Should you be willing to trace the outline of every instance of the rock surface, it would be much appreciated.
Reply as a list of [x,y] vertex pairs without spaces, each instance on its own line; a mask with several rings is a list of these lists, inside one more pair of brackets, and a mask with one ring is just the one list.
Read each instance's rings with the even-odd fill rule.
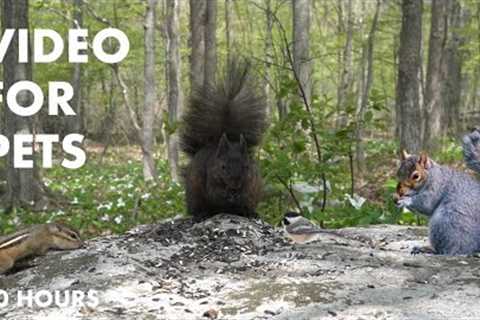
[[[155,226],[140,227],[122,236],[113,236],[89,241],[89,248],[68,252],[52,252],[31,262],[35,266],[4,276],[0,276],[0,288],[8,293],[8,305],[3,305],[0,294],[0,319],[187,319],[438,319],[480,319],[480,259],[475,257],[410,256],[412,246],[426,244],[427,229],[423,228],[386,225],[361,228],[348,228],[340,230],[341,236],[323,235],[315,242],[301,245],[289,243],[279,231],[266,224],[224,214],[195,225],[189,220],[171,220]],[[43,307],[38,305],[18,307],[17,295],[20,290],[24,296],[29,289],[35,295],[47,290],[51,293],[57,291],[64,295],[54,301],[65,301],[65,293],[96,291],[98,305],[88,305],[86,297],[77,305]]]

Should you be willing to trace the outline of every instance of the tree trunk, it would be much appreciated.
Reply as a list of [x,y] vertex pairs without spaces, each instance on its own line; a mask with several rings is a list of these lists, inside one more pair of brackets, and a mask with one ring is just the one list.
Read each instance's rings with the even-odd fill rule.
[[[81,101],[82,97],[81,92],[81,85],[82,69],[80,63],[73,64],[73,70],[72,79],[71,83],[73,88],[74,94],[70,104],[72,108],[75,112],[75,115],[71,116],[66,116],[66,126],[64,129],[65,134],[74,133],[78,133],[82,132],[83,128],[83,116],[81,108]],[[82,28],[83,22],[83,0],[73,0],[73,28],[78,29]]]
[[265,96],[267,100],[268,111],[270,116],[274,115],[273,114],[273,103],[271,95],[271,85],[273,80],[272,75],[271,66],[273,58],[273,35],[272,31],[273,27],[273,18],[272,13],[271,0],[265,0],[266,12],[265,10],[266,18],[266,27],[265,32],[266,36],[265,41],[265,79],[266,79],[264,88],[265,92]]
[[446,70],[443,91],[443,98],[445,110],[445,122],[447,125],[449,135],[456,135],[463,131],[460,118],[461,110],[460,106],[462,90],[462,85],[463,81],[462,72],[464,57],[460,48],[465,44],[465,37],[458,31],[464,27],[469,15],[458,0],[452,0],[448,11],[449,15],[449,23],[451,27],[449,29],[449,39],[447,43],[445,54],[445,66]]
[[[352,0],[347,0],[347,17],[346,30],[342,27],[338,28],[340,32],[345,33],[346,38],[343,50],[341,62],[341,69],[340,82],[337,91],[337,105],[338,115],[336,124],[337,128],[344,127],[347,123],[347,116],[346,112],[347,108],[348,100],[352,85],[352,71],[353,69],[352,62],[353,22],[353,15]],[[343,26],[343,17],[339,13],[339,26]]]
[[168,110],[168,157],[170,168],[171,176],[174,181],[178,181],[179,175],[178,150],[178,136],[176,132],[177,121],[182,110],[181,75],[181,63],[179,47],[180,40],[179,25],[179,19],[180,11],[179,0],[167,0],[167,45],[168,51],[167,56]]
[[309,42],[311,1],[309,0],[292,0],[293,14],[293,51],[294,67],[299,79],[306,100],[311,105],[312,82],[311,80],[312,66],[309,54]]
[[100,138],[104,145],[98,164],[102,165],[106,154],[112,142],[112,136],[116,117],[118,108],[117,107],[116,97],[115,90],[116,89],[115,82],[115,76],[113,70],[111,70],[112,75],[107,91],[107,87],[105,81],[102,76],[102,92],[108,99],[108,104],[107,109],[105,113],[105,117],[102,121]]
[[[472,92],[472,106],[474,110],[478,110],[477,108],[478,94],[478,89],[480,82],[480,64],[477,64],[477,65],[474,72],[474,78]],[[480,51],[480,30],[477,30],[476,40],[477,42],[477,49],[479,53]],[[476,18],[479,22],[480,20],[480,2],[477,2],[476,11]]]
[[396,120],[400,122],[400,148],[409,152],[420,152],[422,145],[422,110],[419,102],[420,86],[419,77],[421,65],[421,56],[420,58],[422,35],[422,16],[423,0],[402,0],[402,24],[400,36],[399,59],[396,100],[397,107],[400,113]]
[[[7,106],[6,99],[4,99],[4,122],[5,134],[10,142],[11,147],[7,159],[7,192],[2,201],[2,207],[9,209],[19,206],[39,209],[43,209],[47,204],[44,192],[44,187],[41,181],[34,156],[24,156],[24,160],[33,160],[33,169],[14,168],[14,154],[13,143],[14,135],[27,134],[33,134],[32,117],[21,117],[10,111]],[[18,63],[18,37],[14,36],[3,61],[4,92],[7,92],[12,85],[19,81],[32,79],[32,68],[31,63]],[[3,0],[2,25],[4,29],[11,28],[17,30],[21,28],[29,29],[28,6],[28,0]],[[30,106],[33,100],[33,96],[27,91],[21,91],[17,96],[18,103],[23,106]]]
[[190,58],[190,82],[191,88],[199,88],[203,86],[204,80],[205,47],[206,11],[206,6],[207,0],[190,0],[190,35],[191,33],[190,44],[191,51]]
[[143,167],[144,180],[150,180],[155,179],[157,176],[153,154],[153,146],[154,142],[153,125],[155,117],[155,113],[157,98],[155,72],[155,32],[156,12],[157,0],[148,0],[145,17],[144,50],[145,50],[144,71],[144,99],[143,122],[143,137],[142,141]]
[[234,18],[232,0],[225,0],[225,29],[226,43],[227,59],[227,63],[229,63],[230,62],[232,58],[232,54],[234,50],[233,48],[235,45],[235,35],[233,26],[234,24],[233,22]]
[[424,148],[430,151],[437,149],[439,140],[444,134],[442,127],[443,102],[442,95],[443,69],[445,45],[446,21],[446,9],[448,0],[432,0],[431,19],[431,24],[426,81],[424,115],[425,122],[424,133]]
[[206,9],[206,17],[205,40],[204,80],[204,86],[214,86],[216,79],[217,56],[216,47],[216,27],[217,5],[217,1],[207,0]]
[[367,110],[369,95],[373,80],[373,54],[375,35],[377,28],[381,5],[381,0],[377,0],[375,12],[373,19],[371,28],[369,32],[366,46],[364,48],[364,60],[367,68],[362,67],[362,90],[358,92],[361,97],[359,107],[356,116],[356,153],[357,173],[361,175],[365,172],[365,158],[363,144],[364,115]]

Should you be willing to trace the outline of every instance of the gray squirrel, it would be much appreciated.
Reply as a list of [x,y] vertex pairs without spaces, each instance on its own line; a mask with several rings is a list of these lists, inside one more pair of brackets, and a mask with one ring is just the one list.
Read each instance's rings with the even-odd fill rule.
[[[412,250],[412,254],[428,252],[447,255],[466,255],[480,252],[480,180],[470,174],[437,164],[424,153],[419,156],[407,154],[404,150],[400,167],[397,173],[397,177],[399,181],[394,197],[394,201],[398,208],[406,208],[429,217],[429,238],[432,249],[416,247]],[[463,137],[463,149],[464,157],[467,167],[480,174],[480,130],[476,129]]]

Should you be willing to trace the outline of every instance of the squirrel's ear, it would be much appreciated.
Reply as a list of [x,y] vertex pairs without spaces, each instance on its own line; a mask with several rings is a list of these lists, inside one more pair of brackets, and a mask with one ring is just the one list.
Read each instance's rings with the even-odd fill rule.
[[424,168],[425,169],[430,169],[431,165],[431,161],[430,160],[425,152],[422,152],[420,155],[418,162],[418,164]]
[[246,153],[247,151],[247,144],[244,138],[243,134],[240,134],[240,145],[242,153]]
[[401,155],[400,156],[402,161],[403,161],[411,157],[411,156],[404,148],[401,152]]
[[216,155],[218,157],[224,154],[229,150],[230,144],[230,143],[226,134],[224,133],[221,138],[218,145]]

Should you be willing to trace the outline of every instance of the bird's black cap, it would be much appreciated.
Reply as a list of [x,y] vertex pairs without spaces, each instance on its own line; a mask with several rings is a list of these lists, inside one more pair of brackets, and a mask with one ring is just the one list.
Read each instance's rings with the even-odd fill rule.
[[284,214],[283,222],[285,225],[289,225],[290,223],[288,219],[286,218],[293,218],[301,216],[299,213],[293,211],[289,211]]

